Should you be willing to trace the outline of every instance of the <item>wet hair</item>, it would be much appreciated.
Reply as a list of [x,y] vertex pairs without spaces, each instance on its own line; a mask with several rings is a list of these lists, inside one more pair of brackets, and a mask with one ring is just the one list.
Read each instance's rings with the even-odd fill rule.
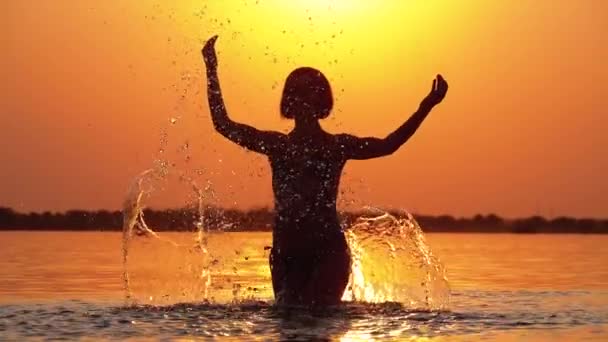
[[286,79],[280,106],[281,114],[283,117],[291,119],[298,115],[310,115],[315,119],[322,119],[327,117],[333,108],[333,97],[331,88],[328,80],[319,70],[308,67],[302,67],[292,71]]

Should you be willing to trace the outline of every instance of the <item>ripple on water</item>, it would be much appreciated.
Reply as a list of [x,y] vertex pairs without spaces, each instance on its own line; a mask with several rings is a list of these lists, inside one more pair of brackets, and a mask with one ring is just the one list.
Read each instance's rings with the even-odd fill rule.
[[[75,301],[57,304],[17,305],[0,306],[0,336],[8,340],[19,340],[25,338],[52,338],[75,339],[85,337],[119,339],[137,338],[208,337],[247,337],[252,340],[277,339],[323,339],[338,340],[342,338],[354,340],[370,338],[381,339],[421,336],[430,337],[453,337],[492,333],[499,336],[512,334],[516,331],[536,331],[552,329],[566,333],[568,329],[583,328],[592,336],[599,337],[605,334],[608,321],[608,309],[600,307],[575,307],[553,311],[551,306],[531,309],[521,304],[522,298],[533,294],[512,292],[493,296],[513,303],[510,310],[487,308],[473,304],[467,309],[457,309],[453,311],[410,310],[397,303],[372,304],[362,303],[349,303],[333,308],[313,311],[295,308],[289,309],[278,308],[267,302],[253,301],[230,305],[218,304],[178,304],[166,306],[155,306],[147,305],[123,307],[104,304]],[[549,300],[565,296],[579,298],[581,294],[564,292],[554,293],[547,292],[539,295]],[[459,298],[491,297],[493,293],[457,293]]]

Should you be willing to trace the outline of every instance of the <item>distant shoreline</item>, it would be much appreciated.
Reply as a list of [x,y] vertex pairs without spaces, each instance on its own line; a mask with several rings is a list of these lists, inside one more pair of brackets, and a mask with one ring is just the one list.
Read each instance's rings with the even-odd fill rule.
[[[485,215],[477,215],[467,218],[459,218],[447,215],[434,216],[414,214],[414,218],[418,221],[424,232],[433,233],[508,233],[531,234],[608,234],[608,219],[598,219],[563,217],[548,219],[538,216],[514,219],[505,219],[493,214]],[[100,210],[96,211],[74,210],[57,213],[48,212],[38,213],[21,213],[9,208],[0,207],[0,231],[122,231],[123,220],[121,211]],[[274,214],[271,209],[265,208],[247,210],[227,209],[210,207],[205,209],[204,225],[212,231],[247,232],[260,231],[271,231]],[[194,231],[194,222],[199,219],[195,209],[173,209],[159,210],[145,209],[144,214],[147,224],[156,231]],[[362,212],[345,212],[340,216],[349,223],[361,216],[370,213]],[[388,212],[396,216],[403,216],[401,212],[389,210]]]

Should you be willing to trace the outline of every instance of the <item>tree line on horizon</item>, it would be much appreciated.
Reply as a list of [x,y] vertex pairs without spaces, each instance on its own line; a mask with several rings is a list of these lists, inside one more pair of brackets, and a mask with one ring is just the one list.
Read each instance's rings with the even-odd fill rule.
[[[608,234],[608,219],[597,219],[562,217],[550,219],[539,216],[515,219],[506,219],[494,214],[478,215],[468,218],[459,218],[448,215],[431,216],[427,215],[413,215],[425,232],[466,232],[489,233],[565,233]],[[80,231],[122,231],[123,215],[121,211],[97,210],[98,211],[71,210],[64,212],[20,213],[10,208],[0,207],[0,230],[29,230],[36,231],[57,230]],[[202,225],[212,231],[271,231],[274,217],[273,209],[263,208],[246,210],[209,207],[205,209]],[[142,212],[146,222],[154,231],[194,231],[197,223],[201,220],[196,209],[184,208],[186,209],[166,209],[162,210],[146,209]],[[368,212],[341,212],[342,219],[347,222],[353,222]],[[390,215],[403,216],[403,212],[389,210]]]

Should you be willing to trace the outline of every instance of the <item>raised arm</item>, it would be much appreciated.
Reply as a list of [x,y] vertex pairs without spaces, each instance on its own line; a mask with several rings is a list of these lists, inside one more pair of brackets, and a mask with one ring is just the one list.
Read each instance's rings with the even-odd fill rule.
[[202,51],[203,56],[207,72],[207,85],[208,101],[214,127],[217,131],[225,137],[241,146],[253,151],[265,154],[271,153],[280,143],[282,135],[281,133],[269,131],[261,131],[255,128],[245,124],[235,122],[229,118],[222,96],[217,70],[217,58],[215,50],[215,43],[218,36],[214,36],[207,41]]
[[371,137],[362,138],[344,134],[338,135],[339,143],[342,146],[345,157],[349,159],[369,159],[389,155],[398,150],[416,131],[435,105],[439,104],[445,96],[448,88],[447,83],[441,75],[437,75],[437,79],[433,80],[432,88],[430,92],[421,103],[418,110],[403,124],[396,130],[383,139]]

